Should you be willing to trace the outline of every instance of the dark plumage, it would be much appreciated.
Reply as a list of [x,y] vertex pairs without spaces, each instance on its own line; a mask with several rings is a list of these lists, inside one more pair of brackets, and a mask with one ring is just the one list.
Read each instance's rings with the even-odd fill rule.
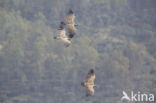
[[91,69],[90,72],[90,74],[94,74],[94,69]]
[[73,14],[72,8],[71,10],[70,8],[68,14]]

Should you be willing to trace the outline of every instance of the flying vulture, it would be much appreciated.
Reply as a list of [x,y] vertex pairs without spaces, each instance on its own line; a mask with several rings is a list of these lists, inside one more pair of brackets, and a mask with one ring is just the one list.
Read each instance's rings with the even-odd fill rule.
[[76,33],[77,29],[76,30],[77,23],[76,25],[74,19],[75,21],[75,16],[74,12],[70,9],[65,18],[64,22],[63,23],[65,26],[69,34],[68,35],[69,39],[73,38]]
[[63,22],[61,22],[58,30],[57,36],[54,37],[54,39],[61,40],[64,44],[67,48],[71,43],[71,42],[66,34],[66,32],[64,28]]
[[[77,24],[75,24],[74,19],[75,21],[75,16],[72,10],[70,9],[65,18],[64,21],[63,20],[60,24],[60,27],[59,27],[57,36],[53,38],[55,39],[63,41],[66,47],[68,47],[71,43],[71,38],[73,38],[76,33],[77,29],[76,28]],[[66,34],[67,31],[68,34]]]
[[82,86],[85,87],[86,91],[86,95],[87,97],[93,95],[94,93],[94,88],[97,87],[94,83],[95,77],[94,69],[91,69],[87,75],[84,82],[81,83]]

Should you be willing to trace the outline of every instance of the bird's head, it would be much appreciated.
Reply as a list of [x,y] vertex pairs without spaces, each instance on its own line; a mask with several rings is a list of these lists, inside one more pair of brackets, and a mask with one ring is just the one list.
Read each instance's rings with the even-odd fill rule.
[[73,14],[73,13],[72,9],[69,9],[69,14]]
[[65,25],[65,24],[62,20],[60,23],[61,25]]
[[94,69],[90,69],[90,73],[93,74],[94,73]]

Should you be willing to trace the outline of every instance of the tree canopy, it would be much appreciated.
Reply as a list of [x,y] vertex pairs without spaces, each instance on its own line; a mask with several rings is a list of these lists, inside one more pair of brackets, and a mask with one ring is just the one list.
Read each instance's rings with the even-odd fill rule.
[[[122,95],[122,91],[141,91],[141,93],[151,93],[156,94],[156,25],[156,0],[0,0],[0,103],[74,103],[115,103],[121,103],[120,99]],[[78,30],[76,36],[73,38],[71,47],[66,48],[60,43],[53,39],[56,34],[59,23],[65,16],[69,9],[73,10],[76,16],[76,22],[78,25]],[[101,86],[95,90],[95,95],[90,98],[86,98],[84,90],[79,84],[84,80],[86,74],[90,68],[95,68],[95,72],[96,76],[95,83]]]

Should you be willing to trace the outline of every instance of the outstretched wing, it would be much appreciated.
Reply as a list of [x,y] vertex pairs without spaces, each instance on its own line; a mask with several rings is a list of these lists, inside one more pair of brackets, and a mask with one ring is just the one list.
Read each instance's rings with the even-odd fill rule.
[[65,31],[63,22],[60,22],[59,28],[58,31],[57,36],[63,38],[67,38],[66,31]]
[[59,30],[58,32],[58,36],[62,38],[67,38],[66,33],[67,32],[63,29],[64,30]]
[[95,76],[94,70],[92,68],[87,75],[85,81],[86,83],[90,84],[94,84]]
[[66,27],[69,33],[68,37],[71,38],[73,38],[76,33],[77,29],[76,29],[74,24],[67,24]]
[[69,11],[66,16],[64,22],[66,24],[70,24],[74,23],[75,25],[74,21],[75,19],[75,15],[72,10],[69,10]]
[[85,87],[86,91],[86,96],[90,96],[94,94],[94,90],[93,85],[88,85]]

